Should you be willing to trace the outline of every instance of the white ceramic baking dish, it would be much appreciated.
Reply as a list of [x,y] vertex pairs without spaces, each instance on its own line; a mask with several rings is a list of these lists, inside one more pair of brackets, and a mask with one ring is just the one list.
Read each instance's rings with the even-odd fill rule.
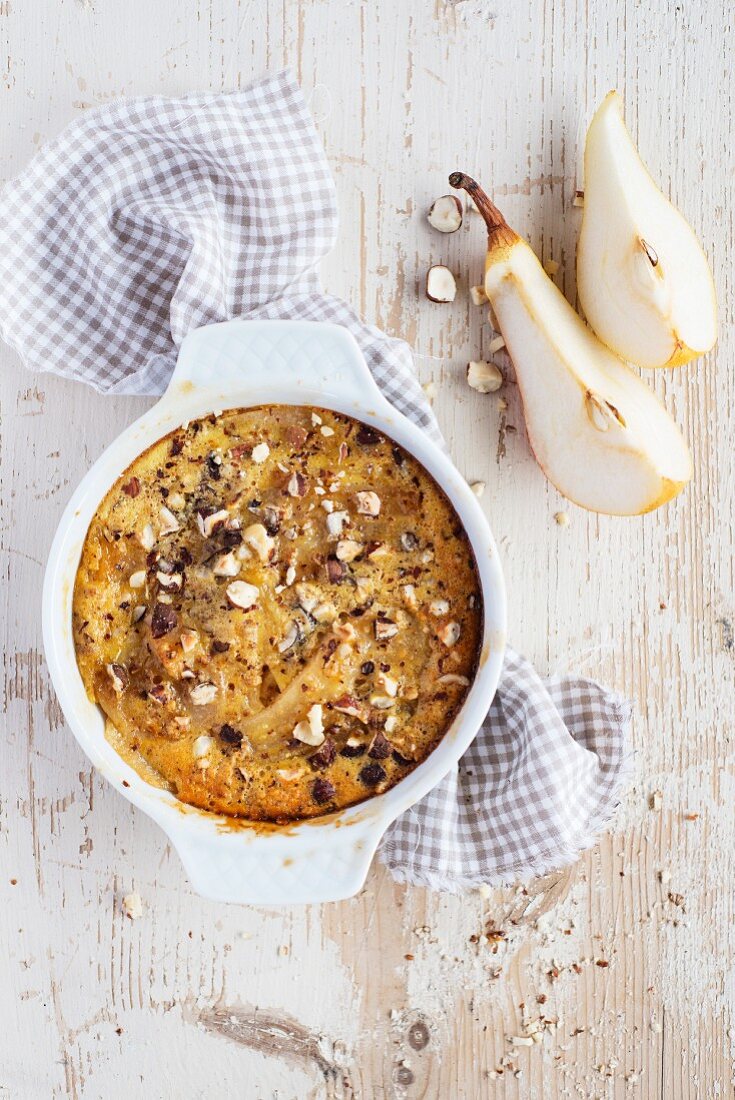
[[[490,529],[474,495],[447,456],[418,428],[388,403],[377,387],[352,336],[342,327],[325,323],[232,321],[199,329],[184,340],[170,385],[160,401],[113,442],[84,478],[66,508],[53,542],[45,577],[43,599],[43,635],[49,671],[67,721],[89,759],[124,797],[148,814],[162,827],[179,853],[193,886],[202,896],[222,901],[268,905],[323,902],[351,897],[362,885],[375,850],[388,825],[440,781],[473,740],[496,690],[503,657],[506,627],[506,601],[501,567]],[[129,464],[154,441],[189,420],[218,410],[275,403],[320,406],[356,417],[392,437],[419,460],[449,496],[460,517],[475,551],[483,592],[485,614],[482,656],[477,674],[459,714],[435,751],[395,787],[345,811],[285,827],[233,824],[231,819],[197,810],[141,779],[105,740],[102,712],[87,698],[75,659],[71,610],[74,581],[86,532],[100,501]]]

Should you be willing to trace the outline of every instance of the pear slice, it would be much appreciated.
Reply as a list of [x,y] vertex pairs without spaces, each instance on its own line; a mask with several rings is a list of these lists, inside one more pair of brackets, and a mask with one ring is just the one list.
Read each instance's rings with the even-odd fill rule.
[[579,299],[587,320],[599,338],[620,356],[648,369],[679,365],[710,350],[717,338],[717,308],[714,284],[707,260],[691,228],[651,179],[626,128],[619,94],[611,91],[596,112],[588,130],[585,149],[584,211],[577,257],[577,279]]
[[547,477],[570,500],[593,511],[622,516],[648,512],[674,497],[692,477],[690,453],[679,429],[652,391],[632,370],[598,340],[551,281],[528,244],[517,235],[475,181],[460,172],[449,176],[450,185],[467,190],[489,228],[484,286],[516,371],[531,448]]

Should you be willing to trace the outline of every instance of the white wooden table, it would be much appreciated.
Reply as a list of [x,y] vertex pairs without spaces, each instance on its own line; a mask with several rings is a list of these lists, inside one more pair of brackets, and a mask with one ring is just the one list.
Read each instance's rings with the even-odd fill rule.
[[[735,163],[732,100],[733,16],[729,0],[74,0],[0,0],[0,175],[10,177],[69,120],[114,96],[239,87],[269,67],[292,66],[311,100],[338,185],[342,222],[339,246],[323,267],[326,286],[415,347],[421,379],[436,382],[438,414],[462,472],[489,485],[483,500],[502,549],[509,587],[513,642],[545,671],[575,667],[636,697],[637,780],[615,829],[569,873],[519,888],[458,899],[397,887],[377,868],[356,900],[319,909],[275,912],[216,906],[194,896],[161,833],[95,776],[64,724],[40,652],[40,593],[44,562],[55,524],[74,485],[101,450],[145,405],[140,399],[106,399],[52,376],[29,376],[6,348],[1,350],[1,611],[5,655],[0,834],[0,1096],[29,1100],[54,1096],[303,1100],[307,1097],[409,1098],[710,1097],[733,1095],[735,924],[733,913],[735,671],[733,545],[735,399],[731,301]],[[506,387],[507,408],[467,390],[462,364],[479,356],[490,331],[463,291],[481,278],[484,245],[481,227],[445,240],[427,229],[423,213],[455,167],[475,172],[544,258],[559,261],[558,282],[574,298],[574,250],[581,213],[571,203],[579,169],[579,124],[612,85],[623,92],[631,127],[651,168],[693,222],[714,265],[723,315],[717,355],[654,379],[691,439],[697,474],[686,494],[665,510],[631,521],[592,517],[560,501],[529,455],[515,386]],[[418,292],[427,264],[442,259],[461,272],[462,292],[454,307],[431,306]],[[536,1046],[515,1048],[505,1040],[522,1028],[522,1003],[531,1017],[559,1021]],[[144,916],[133,923],[121,914],[120,896],[133,888],[144,898]],[[489,925],[506,933],[503,942],[476,941]],[[562,507],[572,520],[566,529],[552,521]]]

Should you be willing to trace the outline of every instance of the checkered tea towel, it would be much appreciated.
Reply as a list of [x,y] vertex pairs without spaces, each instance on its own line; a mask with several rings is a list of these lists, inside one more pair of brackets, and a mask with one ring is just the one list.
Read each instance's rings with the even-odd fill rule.
[[[278,72],[237,93],[121,101],[84,114],[44,148],[19,177],[7,184],[0,198],[0,335],[18,352],[27,367],[83,381],[108,394],[158,394],[165,388],[183,338],[194,328],[232,318],[311,319],[341,323],[355,335],[376,380],[391,402],[441,443],[435,419],[416,378],[408,345],[364,323],[344,302],[321,292],[316,266],[336,241],[336,193],[327,162],[301,92],[289,74]],[[524,659],[509,651],[497,697],[478,737],[458,767],[390,829],[381,855],[396,878],[448,890],[515,879],[574,861],[611,817],[628,768],[627,735],[631,707],[598,684],[574,677],[542,682]]]

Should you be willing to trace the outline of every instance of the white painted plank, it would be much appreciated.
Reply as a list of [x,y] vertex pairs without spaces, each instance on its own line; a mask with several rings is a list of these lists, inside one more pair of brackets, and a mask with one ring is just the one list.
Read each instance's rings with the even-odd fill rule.
[[[711,1096],[732,1088],[733,908],[729,854],[733,851],[733,534],[735,409],[731,294],[735,163],[729,71],[734,43],[730,5],[604,0],[402,0],[239,0],[35,0],[1,0],[0,176],[7,178],[78,112],[116,96],[238,87],[270,66],[293,65],[313,102],[338,185],[342,218],[339,246],[323,267],[326,286],[415,347],[421,377],[438,383],[437,412],[462,471],[489,484],[483,499],[503,552],[510,594],[513,642],[545,669],[580,668],[637,697],[638,782],[616,832],[581,861],[574,878],[530,888],[551,910],[537,929],[531,902],[519,889],[459,900],[396,887],[377,870],[360,897],[343,905],[283,914],[217,907],[194,897],[160,832],[94,776],[62,722],[40,654],[40,582],[47,549],[65,500],[96,455],[145,405],[132,399],[107,400],[54,378],[25,375],[7,348],[0,357],[0,466],[5,728],[0,826],[3,1050],[0,1093],[15,1098],[204,1095],[414,1097]],[[581,212],[570,205],[577,174],[580,121],[617,84],[650,168],[693,221],[713,262],[722,306],[722,334],[717,356],[654,378],[693,442],[696,482],[669,508],[635,521],[594,518],[562,502],[529,456],[515,387],[506,387],[507,411],[463,385],[463,364],[488,346],[490,328],[463,293],[482,271],[483,233],[474,215],[454,238],[440,239],[425,224],[424,211],[457,166],[477,173],[542,255],[560,261],[559,284],[574,298],[574,250]],[[430,306],[418,292],[427,265],[441,258],[457,270],[463,292],[453,307]],[[561,1023],[509,1066],[500,1063],[520,1025],[520,1003]],[[121,916],[119,897],[133,887],[145,900],[144,916],[134,924]],[[504,942],[472,942],[489,921],[507,933]],[[652,789],[664,791],[661,810],[647,808]],[[552,522],[561,507],[572,517],[564,530]]]

